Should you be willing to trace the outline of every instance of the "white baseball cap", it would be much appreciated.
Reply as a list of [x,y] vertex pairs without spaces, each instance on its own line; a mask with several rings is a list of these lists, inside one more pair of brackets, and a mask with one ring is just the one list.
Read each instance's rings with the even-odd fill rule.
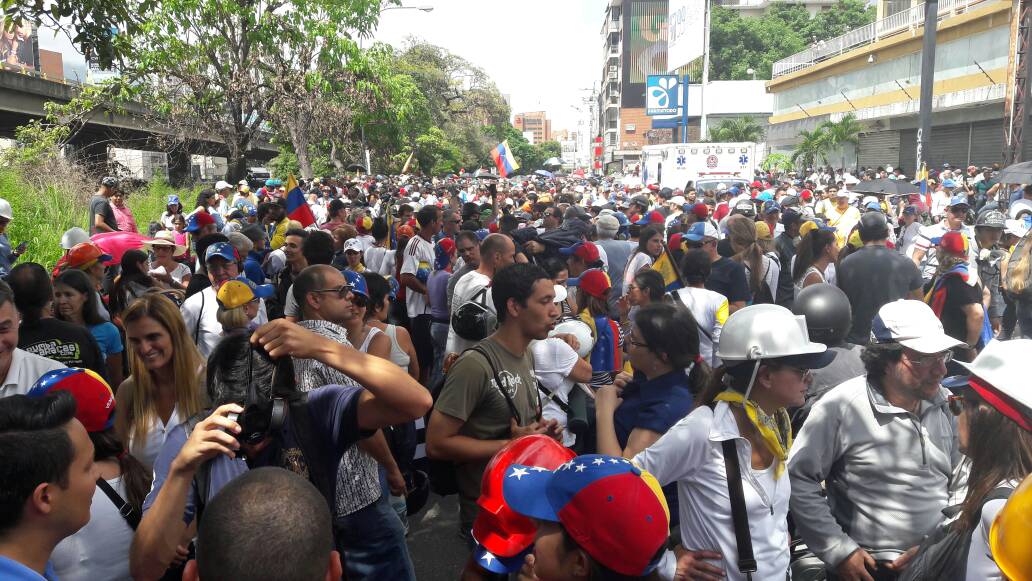
[[215,185],[214,190],[219,191],[226,189],[231,189],[233,186],[224,180],[219,180]]
[[677,195],[672,197],[667,203],[678,206],[683,206],[686,202],[684,196]]
[[362,245],[361,241],[356,238],[352,238],[344,242],[343,248],[344,253],[348,251],[362,252]]
[[946,334],[940,321],[929,306],[922,301],[902,299],[882,305],[872,322],[871,343],[896,343],[923,354],[937,354],[962,345],[965,343]]

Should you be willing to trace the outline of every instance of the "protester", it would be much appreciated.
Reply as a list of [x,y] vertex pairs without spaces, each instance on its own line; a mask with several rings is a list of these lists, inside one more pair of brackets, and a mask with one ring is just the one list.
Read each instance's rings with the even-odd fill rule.
[[620,317],[619,322],[621,329],[629,329],[632,322],[630,318],[630,312],[633,307],[636,313],[646,305],[662,301],[665,293],[665,286],[662,274],[657,271],[649,269],[640,271],[633,279],[624,296],[620,298],[617,304]]
[[976,273],[970,272],[968,261],[968,241],[961,232],[952,231],[946,233],[937,243],[938,265],[932,288],[925,300],[940,320],[947,335],[964,343],[952,352],[962,360],[973,360],[977,353],[992,337],[992,332],[983,301],[983,290]]
[[152,289],[158,287],[157,283],[149,274],[147,253],[141,250],[131,249],[124,253],[120,262],[119,273],[109,295],[109,301],[110,311],[117,319],[128,305]]
[[427,454],[432,458],[451,460],[456,464],[455,471],[459,492],[460,534],[468,534],[479,509],[476,502],[480,489],[480,480],[488,460],[509,440],[526,434],[543,433],[558,438],[562,428],[553,420],[541,420],[532,358],[527,351],[530,341],[545,339],[560,311],[553,301],[556,294],[551,280],[540,267],[526,264],[514,264],[496,271],[492,283],[492,298],[499,324],[498,329],[478,345],[477,350],[465,352],[448,371],[443,388],[436,401],[427,429]]
[[115,194],[119,187],[118,179],[109,176],[103,178],[97,191],[90,200],[89,209],[89,234],[118,231],[119,229],[115,214],[111,206],[110,200]]
[[187,565],[182,579],[188,581],[248,578],[257,581],[292,579],[311,581],[342,578],[341,554],[333,549],[331,521],[324,498],[311,483],[287,470],[279,468],[266,467],[251,470],[230,482],[212,500],[205,513],[204,527],[199,529],[197,557]]
[[437,384],[443,377],[443,364],[447,351],[448,332],[450,325],[450,312],[448,308],[447,285],[452,273],[452,267],[455,256],[455,242],[450,238],[444,238],[435,244],[435,256],[434,269],[427,282],[427,286],[430,303],[432,320],[431,331],[434,353],[433,366],[428,378],[428,384],[432,386]]
[[23,263],[14,267],[6,279],[14,294],[14,302],[21,320],[18,330],[17,346],[29,353],[48,358],[69,367],[88,368],[102,376],[107,373],[107,365],[96,339],[85,327],[58,319],[53,314],[53,289],[49,275],[41,265],[34,263]]
[[97,310],[98,296],[89,278],[80,270],[69,270],[60,274],[54,281],[54,308],[58,319],[86,328],[94,338],[101,351],[101,356],[105,362],[104,376],[120,385],[123,378],[123,353],[124,349],[120,333],[115,325],[101,318]]
[[729,306],[727,298],[720,294],[705,288],[705,284],[710,274],[712,264],[709,256],[704,250],[697,248],[687,252],[682,259],[680,267],[681,276],[686,286],[670,294],[673,304],[690,312],[698,331],[699,353],[703,362],[712,367],[720,364],[719,359],[715,357],[723,327],[729,315]]
[[911,258],[915,264],[920,268],[926,285],[930,284],[936,273],[939,259],[934,240],[938,240],[949,231],[959,231],[968,239],[969,261],[973,266],[975,262],[974,246],[970,242],[976,237],[973,229],[964,223],[970,207],[967,196],[962,193],[951,197],[943,220],[932,225],[923,227],[914,241],[914,246]]
[[727,220],[728,238],[735,253],[733,259],[744,267],[752,296],[752,304],[775,303],[781,266],[777,263],[777,256],[771,251],[765,250],[758,241],[755,223],[750,219],[743,216],[732,216]]
[[581,296],[578,303],[578,318],[588,326],[595,340],[588,359],[592,367],[592,378],[589,385],[598,388],[612,383],[615,377],[623,368],[622,358],[623,340],[618,324],[608,316],[608,296],[611,291],[609,277],[602,270],[594,269],[584,273],[577,282]]
[[64,369],[49,372],[40,378],[27,394],[32,399],[62,392],[71,393],[76,401],[75,417],[85,428],[93,445],[94,469],[98,475],[96,488],[90,508],[90,519],[88,524],[71,536],[64,539],[54,549],[51,558],[54,571],[61,580],[90,581],[97,579],[129,578],[129,551],[135,526],[140,516],[142,503],[150,486],[150,474],[135,458],[127,454],[114,429],[115,398],[110,387],[97,374],[81,369]]
[[[94,462],[94,447],[84,426],[76,417],[76,401],[67,391],[36,398],[19,395],[0,398],[0,477],[4,484],[0,514],[0,577],[13,580],[57,579],[50,557],[58,544],[87,525],[98,472]],[[32,382],[21,385],[27,392]]]
[[188,287],[192,274],[189,268],[186,264],[177,261],[176,257],[184,255],[187,251],[186,247],[177,243],[172,232],[162,231],[156,234],[154,239],[144,245],[144,249],[150,252],[153,256],[147,272],[153,279],[161,283],[167,288],[184,290]]
[[651,266],[656,259],[662,254],[664,247],[662,228],[658,226],[651,225],[642,229],[635,252],[631,255],[623,272],[623,294],[626,294],[635,274]]
[[792,270],[792,277],[796,296],[808,286],[827,282],[825,273],[829,265],[834,264],[838,258],[839,250],[834,228],[820,226],[813,222],[808,222],[799,229],[802,235],[794,259]]
[[[824,367],[828,362],[825,345],[809,342],[803,320],[777,305],[753,305],[732,314],[724,326],[717,355],[723,363],[697,398],[700,406],[678,421],[654,444],[633,457],[634,464],[655,475],[661,485],[677,483],[681,542],[675,550],[678,558],[676,572],[684,578],[706,578],[784,580],[789,566],[789,540],[787,520],[790,487],[785,468],[793,440],[786,407],[802,405],[810,369]],[[750,529],[757,570],[753,576],[739,570],[739,550],[731,503],[727,501],[730,487],[747,490],[743,504],[745,523]],[[726,467],[731,454],[739,468],[736,472]],[[739,473],[740,479],[731,481],[728,474]]]
[[990,293],[990,298],[987,307],[987,313],[994,333],[998,334],[1001,329],[1002,319],[1006,304],[1001,287],[1001,278],[1003,265],[1008,255],[1007,251],[999,246],[1006,227],[1006,218],[1003,213],[995,210],[987,210],[978,215],[975,225],[975,238],[974,243],[979,247],[977,260],[979,280]]
[[738,262],[720,255],[718,251],[718,233],[715,227],[707,222],[698,222],[690,227],[685,236],[688,247],[702,249],[707,253],[711,262],[710,272],[706,280],[705,288],[724,296],[728,301],[729,314],[742,308],[753,298],[744,266]]
[[382,276],[366,272],[363,276],[365,277],[369,296],[366,310],[367,324],[380,330],[391,340],[391,346],[389,359],[401,368],[407,371],[412,378],[418,381],[419,377],[418,359],[408,331],[403,327],[387,323],[388,311],[392,299],[390,286]]
[[216,296],[218,303],[217,319],[223,330],[224,335],[239,332],[253,332],[258,326],[257,320],[260,299],[266,299],[272,296],[276,290],[270,285],[256,285],[244,276],[238,276],[237,278],[226,282],[220,288]]
[[[475,301],[484,306],[491,314],[495,314],[492,296],[493,290],[492,279],[499,270],[514,263],[516,250],[512,239],[502,234],[490,234],[479,245],[479,261],[475,270],[464,275],[454,287],[451,303],[451,317],[455,317],[458,310],[467,302]],[[452,324],[449,329],[446,353],[460,353],[477,343],[475,339],[462,337]],[[494,329],[487,329],[487,335]],[[470,244],[466,239],[464,244]]]
[[424,206],[416,215],[419,227],[417,234],[408,241],[399,273],[399,282],[406,287],[406,308],[409,321],[409,328],[419,361],[422,382],[425,383],[433,365],[433,341],[431,335],[432,319],[426,285],[434,259],[433,245],[430,241],[440,228],[441,218],[440,210],[434,206]]
[[111,209],[114,214],[118,231],[139,233],[139,231],[131,209],[126,204],[126,195],[121,190],[117,190],[109,199]]
[[[128,346],[130,376],[117,388],[116,397],[120,412],[116,417],[116,426],[120,440],[126,443],[128,451],[147,468],[151,468],[169,432],[182,421],[201,410],[206,404],[203,388],[203,374],[204,360],[189,335],[182,318],[172,302],[160,294],[148,294],[128,308],[123,317]],[[209,307],[214,313],[218,306],[213,304]]]
[[954,347],[962,344],[944,333],[942,325],[926,304],[911,300],[899,300],[881,306],[872,324],[871,340],[861,355],[867,374],[845,382],[827,392],[811,410],[797,437],[789,462],[792,491],[792,513],[807,517],[795,520],[797,531],[808,547],[838,578],[853,579],[892,577],[906,565],[910,555],[903,555],[936,526],[947,503],[952,474],[960,459],[955,418],[945,409],[949,392],[940,386]]
[[159,218],[159,223],[167,230],[171,230],[175,229],[175,219],[179,217],[185,218],[182,213],[182,206],[178,195],[172,194],[168,196],[165,210]]

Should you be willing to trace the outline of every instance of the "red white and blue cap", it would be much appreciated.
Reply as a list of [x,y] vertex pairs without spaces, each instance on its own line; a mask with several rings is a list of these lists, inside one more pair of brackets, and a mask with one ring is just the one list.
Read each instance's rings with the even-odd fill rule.
[[516,572],[521,569],[527,555],[532,553],[535,545],[531,544],[525,549],[516,555],[509,557],[502,557],[494,554],[489,551],[481,544],[477,544],[473,552],[473,558],[478,566],[493,573],[503,574]]
[[654,476],[638,468],[626,459],[603,455],[585,455],[576,457],[553,471],[542,468],[515,464],[508,469],[503,486],[505,502],[516,512],[535,519],[561,523],[566,531],[591,557],[610,570],[628,576],[648,575],[657,566],[669,533],[669,510],[659,483]]
[[900,299],[886,304],[881,307],[872,322],[871,343],[896,343],[923,354],[937,354],[962,345],[962,342],[946,334],[940,320],[924,301]]
[[88,432],[101,432],[111,428],[114,422],[115,400],[113,392],[105,380],[92,370],[76,368],[61,368],[44,373],[27,392],[27,396],[32,398],[41,397],[57,391],[69,391],[76,401],[76,417],[83,425]]

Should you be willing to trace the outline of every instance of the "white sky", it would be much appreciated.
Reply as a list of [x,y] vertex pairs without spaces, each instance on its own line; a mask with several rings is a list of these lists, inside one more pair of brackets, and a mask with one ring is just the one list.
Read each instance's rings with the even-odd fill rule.
[[586,119],[588,113],[579,113],[572,106],[585,107],[580,101],[590,93],[579,89],[589,89],[600,80],[603,48],[600,34],[606,0],[524,0],[508,3],[479,0],[404,0],[406,6],[432,6],[434,11],[394,10],[383,12],[374,39],[400,47],[410,34],[445,48],[484,69],[504,94],[510,94],[513,113],[545,110],[552,122],[553,131],[560,129],[576,130],[578,119]]

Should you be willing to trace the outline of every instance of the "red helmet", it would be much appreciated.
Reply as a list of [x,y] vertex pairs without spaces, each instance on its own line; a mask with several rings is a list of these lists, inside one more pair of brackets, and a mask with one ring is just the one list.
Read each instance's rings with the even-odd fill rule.
[[551,471],[575,457],[575,453],[549,437],[542,435],[529,435],[511,441],[495,454],[485,470],[482,480],[480,497],[477,502],[481,509],[474,523],[472,536],[485,548],[496,556],[509,557],[516,555],[533,543],[536,535],[536,527],[532,520],[511,510],[505,502],[502,491],[506,470],[513,464],[541,467]]

